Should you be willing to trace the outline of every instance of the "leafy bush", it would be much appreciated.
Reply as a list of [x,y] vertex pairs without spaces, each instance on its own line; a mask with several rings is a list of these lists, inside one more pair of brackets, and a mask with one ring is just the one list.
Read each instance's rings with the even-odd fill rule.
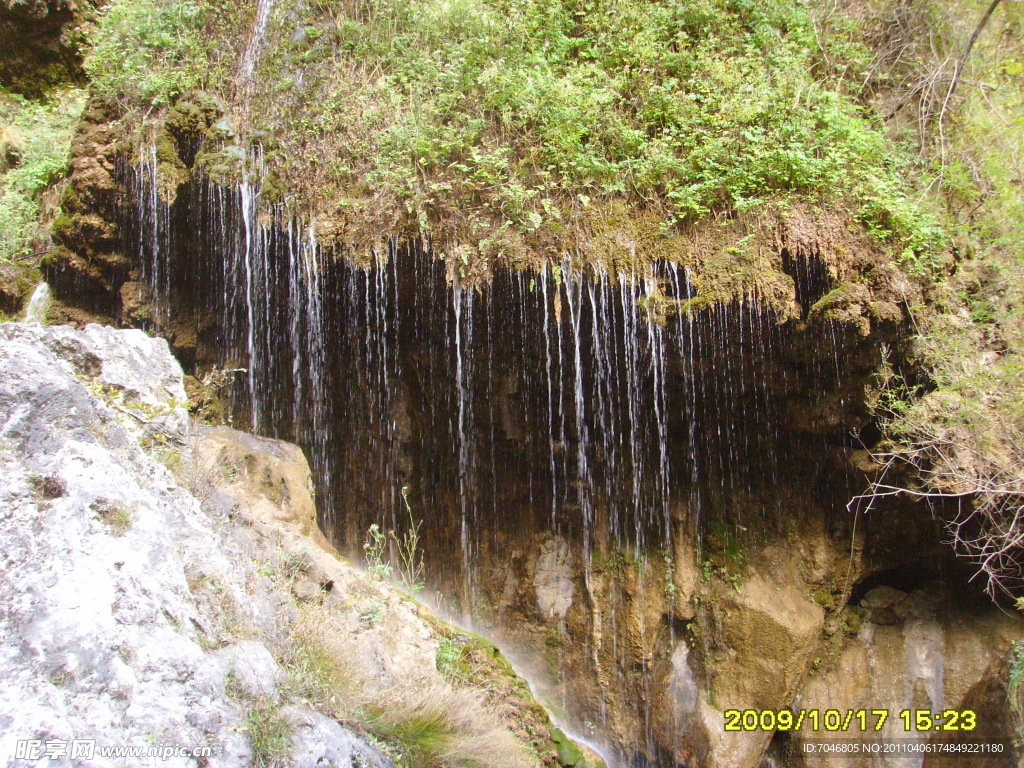
[[[796,191],[859,194],[883,205],[891,200],[894,177],[884,166],[888,146],[879,128],[850,101],[821,87],[812,76],[817,48],[809,14],[797,4],[705,0],[699,3],[526,0],[420,0],[409,3],[377,2],[367,14],[353,18],[344,6],[331,7],[342,66],[358,65],[383,73],[382,78],[353,95],[365,103],[362,109],[316,114],[313,125],[360,131],[346,122],[375,111],[384,121],[368,178],[373,185],[394,185],[404,194],[431,193],[431,180],[439,178],[495,199],[495,207],[516,217],[544,210],[532,201],[547,197],[578,199],[578,195],[624,195],[638,201],[661,201],[677,219],[691,219],[721,208],[749,209],[776,194]],[[525,206],[519,187],[535,194]],[[335,100],[307,104],[314,110]]]
[[[878,116],[842,93],[842,80],[827,86],[814,74],[825,69],[809,6],[778,0],[700,0],[696,2],[629,0],[319,0],[306,7],[275,5],[240,128],[273,137],[266,161],[283,165],[304,205],[315,210],[374,202],[377,211],[403,208],[425,228],[459,223],[483,231],[496,222],[526,233],[557,233],[602,200],[616,198],[658,210],[667,224],[695,220],[721,210],[746,211],[792,195],[858,206],[867,226],[915,258],[936,240],[917,226],[917,212],[906,201]],[[165,103],[187,88],[204,88],[236,101],[238,60],[253,33],[251,19],[231,5],[208,0],[115,0],[102,14],[87,65],[97,87],[141,107]]]
[[199,87],[209,63],[201,32],[205,15],[203,6],[194,0],[114,0],[101,10],[91,37],[92,47],[85,61],[85,67],[94,87],[105,93],[119,98],[134,106],[166,105],[182,92]]
[[84,103],[84,93],[76,88],[56,95],[50,104],[35,103],[14,95],[0,95],[0,263],[29,253],[47,238],[46,222],[41,220],[45,193],[63,179],[73,129]]

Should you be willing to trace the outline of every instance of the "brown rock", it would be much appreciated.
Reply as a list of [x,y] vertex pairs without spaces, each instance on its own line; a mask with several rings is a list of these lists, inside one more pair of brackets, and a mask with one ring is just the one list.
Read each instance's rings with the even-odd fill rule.
[[330,548],[316,524],[316,512],[309,466],[300,448],[290,443],[251,435],[224,426],[212,428],[196,426],[195,462],[212,472],[221,489],[239,501],[253,521],[264,523],[276,522],[294,525],[302,535],[309,537],[326,549]]

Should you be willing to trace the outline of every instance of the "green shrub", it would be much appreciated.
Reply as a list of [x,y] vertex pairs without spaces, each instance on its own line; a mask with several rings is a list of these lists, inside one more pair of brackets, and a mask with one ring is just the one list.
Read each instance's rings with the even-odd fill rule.
[[[266,153],[310,208],[347,207],[362,199],[391,210],[402,208],[425,229],[459,220],[484,232],[491,221],[525,233],[558,233],[593,201],[615,198],[658,209],[667,223],[692,221],[723,210],[748,211],[792,195],[859,208],[866,226],[909,257],[920,258],[938,239],[907,199],[879,118],[845,94],[842,77],[820,78],[828,52],[815,33],[811,5],[774,0],[702,0],[695,2],[628,0],[375,0],[359,4],[322,0],[307,7],[274,7],[242,122],[248,131],[265,130],[282,149]],[[210,0],[114,0],[99,20],[87,66],[97,88],[142,107],[166,103],[185,88],[205,88],[235,99],[233,73],[252,33],[252,20],[233,6]],[[851,39],[839,37],[840,52],[864,53]]]
[[84,104],[84,92],[77,88],[53,95],[50,103],[35,103],[18,96],[0,94],[0,263],[30,252],[47,238],[46,222],[41,220],[45,192],[64,178],[70,142],[76,122]]
[[84,62],[86,70],[97,90],[122,99],[135,106],[166,105],[182,92],[199,87],[209,63],[202,33],[205,14],[204,6],[195,0],[114,0],[101,10],[91,37],[92,47]]

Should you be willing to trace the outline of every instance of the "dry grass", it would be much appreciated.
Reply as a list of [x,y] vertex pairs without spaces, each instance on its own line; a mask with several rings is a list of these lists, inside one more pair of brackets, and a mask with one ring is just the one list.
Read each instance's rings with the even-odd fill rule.
[[120,536],[126,534],[134,521],[131,510],[122,504],[105,498],[98,498],[90,504],[90,508],[103,523],[109,528],[113,535]]
[[385,744],[398,764],[412,768],[529,768],[537,763],[527,755],[524,747],[501,722],[479,691],[468,687],[457,687],[439,678],[410,679],[387,682],[368,675],[347,638],[347,631],[327,607],[320,605],[306,605],[301,607],[293,628],[292,646],[283,661],[292,676],[295,693],[304,698],[314,707],[354,729],[370,733]]

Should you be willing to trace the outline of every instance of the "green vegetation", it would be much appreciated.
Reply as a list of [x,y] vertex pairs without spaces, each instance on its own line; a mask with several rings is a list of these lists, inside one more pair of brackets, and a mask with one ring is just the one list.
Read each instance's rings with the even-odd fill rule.
[[724,583],[730,584],[737,592],[747,572],[747,544],[742,537],[742,533],[733,526],[725,522],[716,522],[711,527],[706,538],[706,555],[700,564],[703,581],[707,582],[714,576]]
[[[423,0],[414,3],[378,2],[368,14],[352,15],[347,4],[326,5],[330,23],[306,30],[304,58],[335,54],[341,65],[376,69],[384,76],[361,90],[362,109],[340,108],[339,96],[348,104],[351,94],[335,87],[321,114],[309,116],[312,131],[331,129],[330,122],[358,130],[351,118],[374,106],[385,120],[369,182],[389,184],[412,198],[430,193],[431,177],[443,170],[446,181],[468,193],[485,193],[499,186],[497,207],[510,214],[523,214],[522,226],[538,226],[565,205],[587,205],[578,195],[628,195],[638,200],[660,199],[679,218],[701,216],[726,204],[743,210],[776,191],[822,189],[873,181],[886,149],[880,133],[838,95],[823,90],[810,76],[815,46],[809,15],[792,3],[715,2],[675,3],[527,0],[442,2]],[[559,207],[545,211],[542,199],[556,197]],[[576,200],[557,199],[573,192]]]
[[84,63],[93,90],[116,98],[126,107],[169,106],[180,94],[199,87],[205,79],[213,81],[224,72],[216,67],[219,57],[204,34],[206,12],[201,4],[192,0],[173,0],[167,3],[156,0],[114,0],[99,11],[90,36],[91,47]]
[[337,615],[323,605],[303,605],[293,628],[292,641],[282,662],[292,677],[292,692],[308,701],[312,706],[349,727],[373,736],[399,767],[414,768],[524,768],[532,764],[521,745],[474,688],[464,686],[460,680],[418,679],[414,682],[386,680],[373,674],[366,666]]
[[[1017,521],[1024,505],[1024,396],[1019,383],[1024,367],[1024,325],[1020,309],[1024,304],[1024,131],[1024,8],[1015,3],[1001,3],[976,41],[950,109],[939,124],[953,69],[989,3],[963,2],[954,7],[928,2],[911,9],[888,2],[865,3],[855,26],[857,39],[870,51],[871,71],[865,78],[865,90],[890,107],[896,139],[913,150],[915,161],[909,175],[916,198],[940,212],[953,241],[950,255],[923,292],[908,284],[905,297],[917,336],[913,352],[916,372],[903,362],[902,370],[888,373],[879,404],[888,440],[882,445],[887,471],[872,490],[879,495],[908,495],[933,502],[957,548],[984,573],[991,593],[1019,594],[1024,585],[1024,550],[1014,542],[1022,532]],[[898,26],[892,21],[899,8],[909,13]],[[912,485],[897,479],[909,468]]]
[[653,3],[642,0],[375,0],[360,4],[321,0],[303,9],[281,3],[274,8],[251,82],[240,82],[239,59],[252,34],[251,12],[214,0],[183,0],[167,5],[148,0],[115,0],[100,16],[86,64],[95,88],[143,114],[191,90],[206,89],[226,103],[245,101],[237,130],[260,139],[276,182],[284,178],[303,206],[324,219],[321,235],[355,230],[374,240],[394,230],[475,245],[483,257],[505,252],[522,239],[549,245],[622,225],[607,207],[618,200],[651,212],[646,226],[663,234],[717,212],[757,212],[792,199],[841,205],[881,240],[908,257],[921,258],[941,244],[941,231],[906,195],[900,172],[906,164],[887,142],[876,112],[847,94],[847,80],[816,77],[836,55],[817,33],[811,3],[735,0]]
[[409,528],[400,535],[392,530],[391,535],[398,552],[399,560],[397,571],[402,586],[410,595],[414,596],[424,588],[425,568],[423,560],[423,553],[420,547],[420,529],[423,521],[414,519],[412,510],[408,497],[408,487],[403,487],[401,491],[403,500],[407,510],[409,521]]
[[29,255],[45,246],[49,238],[48,228],[55,215],[59,193],[59,182],[63,179],[73,130],[84,103],[84,91],[71,89],[55,95],[50,103],[31,102],[19,96],[0,93],[0,263]]
[[1021,689],[1024,682],[1024,642],[1018,642],[1010,653],[1010,663],[1007,684],[1007,694],[1015,731],[1013,735],[1014,741],[1018,746],[1024,746],[1024,690]]
[[439,640],[439,644],[436,656],[436,668],[448,681],[455,683],[463,683],[468,682],[470,676],[469,671],[466,667],[465,649],[449,637],[443,636]]
[[364,553],[370,574],[379,580],[384,580],[389,577],[393,569],[391,565],[385,561],[385,554],[388,544],[388,536],[381,531],[378,525],[374,522],[367,531],[367,536],[363,545]]
[[[371,524],[363,544],[363,548],[369,572],[376,579],[385,580],[395,573],[402,588],[411,596],[418,594],[425,587],[423,553],[420,547],[420,529],[422,522],[414,519],[411,506],[408,499],[408,487],[402,487],[402,495],[409,517],[409,528],[400,534],[391,529],[386,535],[377,524]],[[397,554],[396,563],[392,564],[388,559],[388,550],[392,547]]]
[[122,504],[101,498],[92,502],[91,507],[98,517],[110,530],[116,536],[124,535],[130,528],[134,520],[131,511]]
[[287,764],[287,759],[291,749],[291,726],[278,705],[270,699],[262,698],[252,703],[246,714],[243,730],[249,738],[253,752],[254,764],[258,768],[281,768]]

